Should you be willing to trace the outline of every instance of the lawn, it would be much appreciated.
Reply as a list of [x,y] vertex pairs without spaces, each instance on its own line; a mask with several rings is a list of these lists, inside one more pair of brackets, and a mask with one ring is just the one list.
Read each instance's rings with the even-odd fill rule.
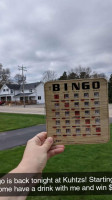
[[[45,169],[44,172],[104,172],[112,172],[112,142],[111,139],[108,143],[104,144],[80,145],[66,146],[65,149],[64,153],[61,154],[54,157],[49,160]],[[0,172],[7,172],[17,166],[17,165],[20,161],[25,147],[21,146],[13,149],[2,151],[0,153]],[[112,200],[112,196],[96,196],[90,195],[92,196],[72,196],[42,197],[29,197],[26,199],[31,200],[48,200],[49,198],[52,200],[103,200]],[[112,135],[112,123],[111,125],[111,137]]]
[[4,113],[0,113],[0,132],[12,130],[17,129],[24,128],[40,124],[45,124],[45,117],[44,115],[40,115],[26,114],[14,114]]

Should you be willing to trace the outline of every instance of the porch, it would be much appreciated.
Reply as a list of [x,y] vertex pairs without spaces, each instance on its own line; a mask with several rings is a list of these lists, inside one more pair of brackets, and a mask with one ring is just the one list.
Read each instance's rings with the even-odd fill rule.
[[11,95],[7,95],[3,94],[5,95],[0,95],[0,101],[3,102],[11,102],[13,99]]
[[23,93],[20,93],[14,96],[16,104],[21,104],[21,106],[24,102],[24,97],[25,99],[25,104],[29,105],[32,104],[36,104],[37,103],[36,98],[36,97],[31,94],[33,93],[25,93],[23,97]]

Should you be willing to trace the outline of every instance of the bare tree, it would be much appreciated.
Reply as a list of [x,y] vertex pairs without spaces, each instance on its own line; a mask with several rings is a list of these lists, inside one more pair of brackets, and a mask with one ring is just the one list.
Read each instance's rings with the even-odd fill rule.
[[42,82],[44,82],[44,83],[48,81],[56,80],[57,75],[55,71],[51,70],[47,70],[49,71],[45,71],[43,74]]
[[101,73],[93,72],[91,76],[91,78],[103,78],[107,79],[106,75],[103,73]]
[[91,78],[91,73],[92,71],[90,67],[84,67],[80,66],[76,68],[72,68],[68,73],[68,79],[82,79]]
[[3,69],[3,65],[1,63],[0,66],[0,84],[4,85],[2,84],[6,83],[10,83],[11,82],[10,79],[10,72],[9,68]]
[[75,72],[78,76],[80,79],[90,78],[91,77],[91,73],[92,71],[90,67],[84,67],[80,66],[76,68],[75,67]]
[[16,83],[21,85],[23,81],[24,78],[24,83],[26,83],[26,76],[21,77],[23,76],[21,74],[17,74],[14,76],[14,80]]

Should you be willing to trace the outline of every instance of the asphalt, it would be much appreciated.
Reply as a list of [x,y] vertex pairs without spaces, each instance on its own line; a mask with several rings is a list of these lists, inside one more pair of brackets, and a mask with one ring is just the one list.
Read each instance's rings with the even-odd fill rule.
[[3,150],[12,148],[17,146],[26,144],[29,139],[30,139],[40,132],[45,131],[46,129],[46,125],[38,125],[36,126],[29,127],[27,128],[14,130],[1,133],[0,134],[0,150]]
[[[46,125],[38,125],[36,126],[29,127],[27,128],[14,130],[1,133],[0,134],[0,150],[10,149],[11,148],[22,145],[26,144],[28,140],[35,136],[37,134],[41,132],[46,130]],[[110,118],[110,123],[112,123],[112,118]]]
[[110,122],[111,124],[112,122],[112,118],[109,118]]

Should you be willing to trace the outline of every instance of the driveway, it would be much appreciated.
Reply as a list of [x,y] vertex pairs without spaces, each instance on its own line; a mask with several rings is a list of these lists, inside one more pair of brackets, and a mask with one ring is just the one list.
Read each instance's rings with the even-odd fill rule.
[[4,150],[6,149],[13,148],[13,147],[21,145],[26,144],[27,141],[33,137],[38,133],[46,130],[46,125],[36,125],[38,126],[34,126],[22,129],[12,130],[14,131],[9,131],[1,133],[0,134],[0,150]]

